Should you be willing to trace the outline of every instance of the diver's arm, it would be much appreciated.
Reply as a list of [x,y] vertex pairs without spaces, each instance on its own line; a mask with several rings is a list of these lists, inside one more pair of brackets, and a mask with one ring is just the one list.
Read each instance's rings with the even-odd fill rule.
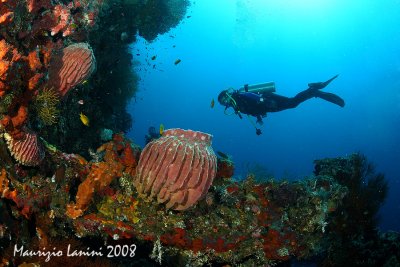
[[[241,116],[240,110],[239,110],[236,108],[232,106],[231,106],[234,110],[235,114],[237,114],[238,115],[241,120],[242,118],[242,114]],[[227,109],[231,107],[225,107],[225,113]]]
[[234,108],[235,114],[237,114],[241,120],[242,118],[242,117],[238,104],[237,104],[240,100],[240,94],[238,90],[235,90],[232,94],[232,98],[234,101],[234,105],[232,105],[233,110]]

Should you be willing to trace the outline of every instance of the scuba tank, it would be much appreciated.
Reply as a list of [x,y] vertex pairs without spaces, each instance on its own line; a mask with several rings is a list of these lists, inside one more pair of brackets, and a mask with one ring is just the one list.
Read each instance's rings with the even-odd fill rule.
[[274,82],[265,82],[267,83],[256,84],[250,85],[246,84],[237,91],[241,92],[250,92],[259,94],[272,93],[276,91]]

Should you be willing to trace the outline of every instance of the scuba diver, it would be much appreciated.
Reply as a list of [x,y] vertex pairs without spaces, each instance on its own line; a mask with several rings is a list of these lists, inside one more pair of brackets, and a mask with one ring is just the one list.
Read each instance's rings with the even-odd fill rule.
[[[313,97],[317,97],[323,99],[344,108],[345,103],[343,99],[332,93],[324,92],[320,91],[327,86],[333,80],[339,76],[337,75],[324,82],[308,83],[308,89],[302,91],[293,97],[287,97],[275,94],[275,86],[274,82],[270,82],[262,84],[250,85],[245,85],[238,90],[230,89],[222,91],[218,97],[218,102],[225,107],[225,115],[228,108],[233,108],[235,114],[237,114],[242,119],[242,114],[244,114],[256,117],[259,125],[263,124],[262,118],[266,117],[268,112],[276,112],[297,107],[301,103]],[[250,120],[253,125],[256,129],[256,134],[259,135],[263,132]]]

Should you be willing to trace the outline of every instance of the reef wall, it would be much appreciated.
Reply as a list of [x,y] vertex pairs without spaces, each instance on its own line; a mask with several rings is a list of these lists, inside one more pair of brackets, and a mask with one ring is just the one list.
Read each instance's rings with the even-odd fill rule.
[[[129,50],[129,45],[135,41],[137,32],[150,42],[158,35],[177,25],[184,16],[189,3],[185,0],[149,1],[98,0],[94,1],[77,0],[71,1],[32,0],[25,1],[7,0],[1,2],[0,15],[0,109],[1,127],[14,139],[19,140],[28,132],[34,132],[65,151],[88,155],[88,149],[99,146],[107,133],[126,131],[131,127],[132,119],[126,111],[126,105],[137,90],[137,77],[133,70],[133,57]],[[93,60],[87,62],[80,61],[84,45]],[[82,69],[74,73],[68,72],[76,66],[87,66],[88,70]],[[80,121],[81,112],[87,118],[88,126]],[[75,50],[76,56],[69,52],[79,44],[79,48]],[[74,84],[69,81],[76,78]]]
[[[120,134],[131,127],[131,119],[124,108],[137,89],[137,78],[132,70],[132,57],[127,46],[134,41],[137,32],[149,41],[177,24],[184,16],[188,2],[183,0],[72,0],[2,0],[0,6],[0,266],[57,266],[62,264],[70,266],[144,266],[201,266],[208,265],[265,266],[298,260],[314,258],[322,266],[340,266],[344,261],[361,267],[367,260],[372,265],[399,262],[398,247],[399,237],[395,234],[382,236],[376,230],[377,212],[386,195],[387,187],[383,175],[375,174],[361,155],[357,154],[345,158],[317,160],[315,174],[303,180],[294,182],[273,180],[257,182],[258,177],[250,173],[244,181],[235,181],[233,162],[221,152],[217,159],[209,146],[199,151],[197,138],[189,138],[188,144],[179,147],[177,153],[184,163],[177,168],[173,156],[158,157],[162,142],[153,141],[154,151],[138,169],[139,157],[145,157],[140,148]],[[163,200],[162,189],[170,185],[174,170],[184,174],[169,189],[171,203],[186,204],[183,211],[167,209],[165,204],[153,200],[153,191],[157,188],[157,199]],[[153,171],[167,174],[165,179],[149,174]],[[378,252],[366,259],[366,248]],[[138,194],[138,187],[146,187],[144,196]],[[193,198],[188,190],[200,188]],[[178,145],[178,141],[167,143],[165,147]],[[209,136],[198,134],[202,142]],[[108,245],[114,250],[109,258]],[[185,177],[189,177],[190,186],[185,184]],[[367,237],[374,242],[362,243]]]

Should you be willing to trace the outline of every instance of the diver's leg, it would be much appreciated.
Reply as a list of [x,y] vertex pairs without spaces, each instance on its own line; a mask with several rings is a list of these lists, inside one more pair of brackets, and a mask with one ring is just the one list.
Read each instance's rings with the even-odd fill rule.
[[307,89],[302,91],[293,97],[288,97],[282,96],[275,94],[271,94],[265,99],[264,104],[266,107],[266,112],[276,112],[288,109],[295,108],[300,104],[305,101],[311,98],[316,97],[320,98],[340,106],[343,107],[345,104],[343,99],[336,95],[331,93],[323,92],[319,90],[311,89]]
[[264,103],[268,112],[276,112],[281,111],[287,109],[295,108],[300,102],[294,97],[288,97],[275,94],[269,94],[265,99]]
[[314,97],[318,97],[319,90],[311,89],[307,89],[305,90],[300,92],[296,95],[293,97],[286,97],[278,95],[274,95],[273,97],[274,101],[276,104],[276,110],[273,111],[279,111],[287,109],[295,108],[301,103],[309,99]]
[[286,109],[295,108],[301,103],[313,97],[317,97],[323,99],[339,106],[344,107],[345,103],[343,99],[332,93],[330,93],[319,91],[324,88],[331,82],[339,76],[335,74],[335,76],[328,80],[324,82],[313,83],[309,83],[309,88],[299,93],[291,98],[281,96],[274,94],[270,95],[273,99],[276,104],[276,109],[272,111],[280,111]]
[[292,101],[293,107],[296,107],[301,103],[315,96],[315,94],[316,90],[311,89],[307,89],[299,93],[292,98]]
[[277,111],[294,108],[298,106],[301,103],[315,96],[315,92],[316,90],[311,89],[307,89],[292,97],[283,97],[285,96],[274,95],[274,101],[276,102],[277,106]]

